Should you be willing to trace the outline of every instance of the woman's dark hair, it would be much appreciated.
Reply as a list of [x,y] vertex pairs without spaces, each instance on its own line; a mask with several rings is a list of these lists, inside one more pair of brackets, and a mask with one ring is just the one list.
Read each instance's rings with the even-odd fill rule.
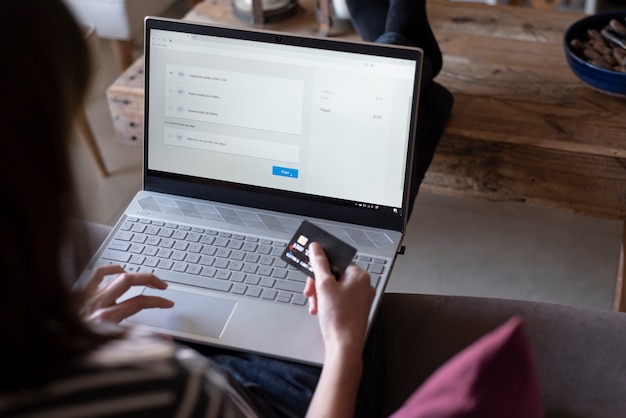
[[3,347],[1,390],[14,390],[44,383],[70,365],[73,360],[97,347],[109,338],[93,332],[80,317],[76,299],[71,296],[60,258],[63,247],[73,240],[69,237],[69,219],[76,215],[68,147],[75,112],[84,100],[89,85],[90,71],[90,55],[84,39],[83,30],[60,0],[18,0],[3,2],[1,9],[0,41],[3,56],[0,68],[0,98],[2,105],[0,112],[0,194],[2,198],[0,224],[0,310],[2,343]]

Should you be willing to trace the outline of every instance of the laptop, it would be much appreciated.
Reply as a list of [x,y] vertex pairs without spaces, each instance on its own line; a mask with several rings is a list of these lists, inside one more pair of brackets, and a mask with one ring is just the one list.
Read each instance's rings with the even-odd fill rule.
[[165,292],[140,286],[129,291],[121,299],[143,294],[164,296],[176,302],[172,309],[146,309],[124,321],[128,324],[140,326],[184,340],[315,365],[324,364],[324,349],[317,318],[310,315],[302,292],[306,276],[279,259],[286,245],[305,219],[358,249],[353,261],[369,271],[376,294],[369,318],[374,319],[401,245],[406,224],[422,60],[421,49],[217,26],[148,16],[145,21],[145,116],[143,186],[127,207],[78,282],[83,284],[95,266],[116,262],[129,271],[151,271],[170,284]]

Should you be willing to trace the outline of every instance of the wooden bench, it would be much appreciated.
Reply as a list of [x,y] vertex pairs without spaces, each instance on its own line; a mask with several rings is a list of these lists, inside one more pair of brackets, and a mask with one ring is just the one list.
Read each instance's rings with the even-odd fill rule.
[[[490,6],[441,0],[428,0],[429,18],[444,55],[444,67],[437,80],[455,95],[455,105],[450,120],[422,187],[424,191],[455,196],[483,198],[502,201],[521,201],[568,210],[583,214],[626,221],[626,138],[625,99],[605,95],[589,88],[576,78],[566,64],[562,43],[563,34],[570,24],[583,17],[583,13],[546,11],[508,6]],[[143,63],[140,59],[107,90],[109,103],[120,139],[124,142],[141,143],[143,136]],[[185,19],[243,26],[243,22],[234,17],[228,0],[207,0],[196,5]],[[313,0],[300,0],[303,9],[295,17],[265,27],[272,30],[312,34],[318,30]],[[626,312],[626,290],[623,261],[626,232],[624,227],[614,308]],[[356,40],[360,39],[354,31],[348,30],[338,36]]]

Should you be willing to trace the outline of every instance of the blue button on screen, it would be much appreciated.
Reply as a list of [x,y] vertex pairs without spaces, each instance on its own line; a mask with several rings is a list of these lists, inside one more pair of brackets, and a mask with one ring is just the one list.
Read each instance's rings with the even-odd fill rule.
[[298,169],[282,167],[277,166],[273,166],[272,169],[272,174],[276,176],[280,176],[294,178],[298,178]]

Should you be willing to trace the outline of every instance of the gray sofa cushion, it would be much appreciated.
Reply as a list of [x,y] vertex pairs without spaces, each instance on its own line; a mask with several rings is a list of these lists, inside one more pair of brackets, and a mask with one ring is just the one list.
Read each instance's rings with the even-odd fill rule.
[[389,413],[396,409],[430,374],[451,357],[517,313],[524,320],[535,355],[546,417],[626,417],[626,314],[577,308],[552,304],[472,297],[386,294],[382,306],[385,331],[387,368],[385,394],[385,412]]

